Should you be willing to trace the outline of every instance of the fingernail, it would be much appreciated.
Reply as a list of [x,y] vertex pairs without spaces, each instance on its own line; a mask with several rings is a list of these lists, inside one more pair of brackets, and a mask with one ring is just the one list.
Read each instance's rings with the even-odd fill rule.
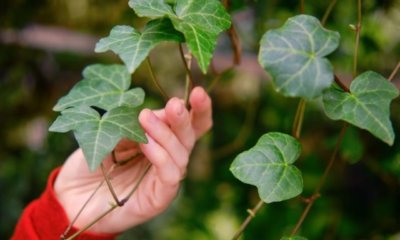
[[184,107],[182,103],[180,101],[175,110],[177,115],[180,116],[182,115],[184,111]]
[[199,99],[201,102],[205,101],[206,97],[206,95],[203,89],[199,88],[198,92],[199,91],[198,95],[199,93]]

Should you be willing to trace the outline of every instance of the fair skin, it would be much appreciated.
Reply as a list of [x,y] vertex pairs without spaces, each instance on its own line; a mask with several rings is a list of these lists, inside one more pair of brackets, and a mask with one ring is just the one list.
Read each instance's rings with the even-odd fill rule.
[[[111,183],[120,200],[128,194],[150,161],[152,166],[135,192],[125,205],[116,209],[91,227],[89,231],[97,233],[115,233],[122,232],[146,221],[163,212],[171,203],[177,195],[181,181],[185,176],[190,154],[197,139],[212,127],[211,99],[201,87],[195,87],[192,92],[189,99],[191,110],[186,109],[182,100],[175,98],[170,99],[164,109],[154,111],[147,109],[143,109],[139,116],[139,121],[146,133],[148,144],[138,144],[128,140],[122,140],[115,149],[117,161],[125,160],[139,152],[143,154],[124,165],[115,168],[111,175]],[[89,171],[85,160],[82,151],[78,149],[71,155],[63,166],[55,182],[54,187],[58,200],[64,208],[68,218],[72,220],[93,191],[103,179],[103,172],[99,169],[94,172]],[[104,183],[74,225],[78,229],[82,228],[103,212],[110,208],[110,204],[115,202],[107,187]],[[113,164],[111,156],[104,160],[105,169],[109,169]]]

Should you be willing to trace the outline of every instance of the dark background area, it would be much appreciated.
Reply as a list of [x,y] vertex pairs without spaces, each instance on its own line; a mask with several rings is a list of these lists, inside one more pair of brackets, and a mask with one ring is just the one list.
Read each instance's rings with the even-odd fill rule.
[[[115,24],[128,24],[140,28],[146,20],[137,18],[125,0],[108,1],[104,0],[1,0],[0,6],[0,239],[8,239],[24,207],[42,192],[50,171],[61,164],[77,146],[72,134],[51,133],[46,130],[57,115],[51,110],[58,98],[64,95],[81,77],[81,72],[85,66],[94,63],[115,63],[121,61],[112,54],[94,54],[94,45],[99,38],[107,35]],[[247,215],[246,210],[252,207],[259,201],[256,188],[237,181],[230,172],[229,167],[236,155],[254,145],[258,138],[265,132],[278,131],[290,133],[298,99],[285,98],[274,91],[267,75],[257,63],[258,41],[266,30],[279,27],[290,17],[299,13],[299,1],[289,0],[282,1],[272,0],[244,1],[234,0],[230,7],[243,49],[241,64],[219,76],[219,81],[214,85],[215,74],[202,75],[194,68],[196,84],[214,88],[210,91],[214,106],[214,129],[200,141],[192,156],[190,167],[180,195],[171,208],[163,215],[122,235],[119,239],[229,239]],[[302,227],[300,234],[311,239],[400,239],[400,142],[397,137],[393,146],[389,147],[365,131],[350,127],[347,133],[338,158],[323,190]],[[363,0],[363,25],[359,56],[359,72],[372,70],[388,77],[400,59],[400,0]],[[323,113],[320,98],[307,104],[301,140],[303,147],[302,155],[296,164],[303,173],[304,182],[303,198],[311,195],[323,172],[343,123],[329,120]],[[291,200],[264,206],[245,231],[242,239],[278,239],[292,229],[306,204],[298,196]],[[340,47],[329,57],[337,74],[350,84],[355,35],[348,25],[357,22],[356,0],[350,1],[338,1],[327,23],[327,28],[341,33]],[[182,97],[185,74],[176,44],[163,44],[150,53],[153,64],[161,83],[169,94]],[[159,107],[163,105],[162,99],[150,80],[147,68],[143,65],[133,76],[133,84],[146,90],[146,106]],[[222,34],[213,62],[216,71],[222,72],[233,64],[229,36]],[[305,13],[321,19],[330,1],[305,1]],[[393,126],[397,135],[400,129],[400,101],[396,98],[391,106]],[[399,87],[400,73],[393,81]]]

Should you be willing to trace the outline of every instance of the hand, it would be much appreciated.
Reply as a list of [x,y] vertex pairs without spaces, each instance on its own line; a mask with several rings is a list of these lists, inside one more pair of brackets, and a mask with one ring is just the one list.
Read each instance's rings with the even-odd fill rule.
[[[189,100],[191,107],[190,112],[186,109],[182,100],[175,98],[170,99],[164,109],[156,111],[145,109],[139,114],[139,120],[146,133],[148,140],[148,144],[137,144],[131,141],[123,140],[118,144],[115,150],[116,161],[121,161],[141,152],[143,157],[136,158],[124,165],[116,167],[111,174],[111,183],[117,195],[120,200],[128,194],[150,161],[152,166],[137,189],[129,200],[124,206],[115,209],[88,230],[92,232],[103,233],[114,233],[121,232],[146,221],[159,214],[169,206],[177,194],[181,180],[185,177],[189,157],[196,140],[212,127],[211,110],[211,100],[202,88],[196,87],[192,92]],[[74,218],[84,203],[103,179],[102,169],[90,173],[82,152],[79,148],[68,159],[63,166],[56,180],[54,187],[57,197],[64,208],[70,221]],[[110,203],[115,203],[105,182],[85,208],[83,212],[74,225],[78,229],[83,227],[105,211],[110,208]],[[104,162],[105,169],[109,169],[113,163],[110,155]]]

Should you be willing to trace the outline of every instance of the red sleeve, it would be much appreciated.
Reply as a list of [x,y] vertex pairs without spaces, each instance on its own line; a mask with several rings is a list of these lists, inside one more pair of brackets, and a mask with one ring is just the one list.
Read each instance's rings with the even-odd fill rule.
[[[12,240],[40,240],[44,239],[49,240],[59,240],[61,235],[65,230],[69,223],[66,213],[58,201],[53,188],[53,184],[61,168],[57,168],[51,173],[45,190],[40,197],[29,204],[23,212],[16,226]],[[115,239],[116,234],[99,234],[86,232],[81,234],[75,239],[80,240],[108,240]],[[70,230],[70,235],[78,230],[74,228]]]

